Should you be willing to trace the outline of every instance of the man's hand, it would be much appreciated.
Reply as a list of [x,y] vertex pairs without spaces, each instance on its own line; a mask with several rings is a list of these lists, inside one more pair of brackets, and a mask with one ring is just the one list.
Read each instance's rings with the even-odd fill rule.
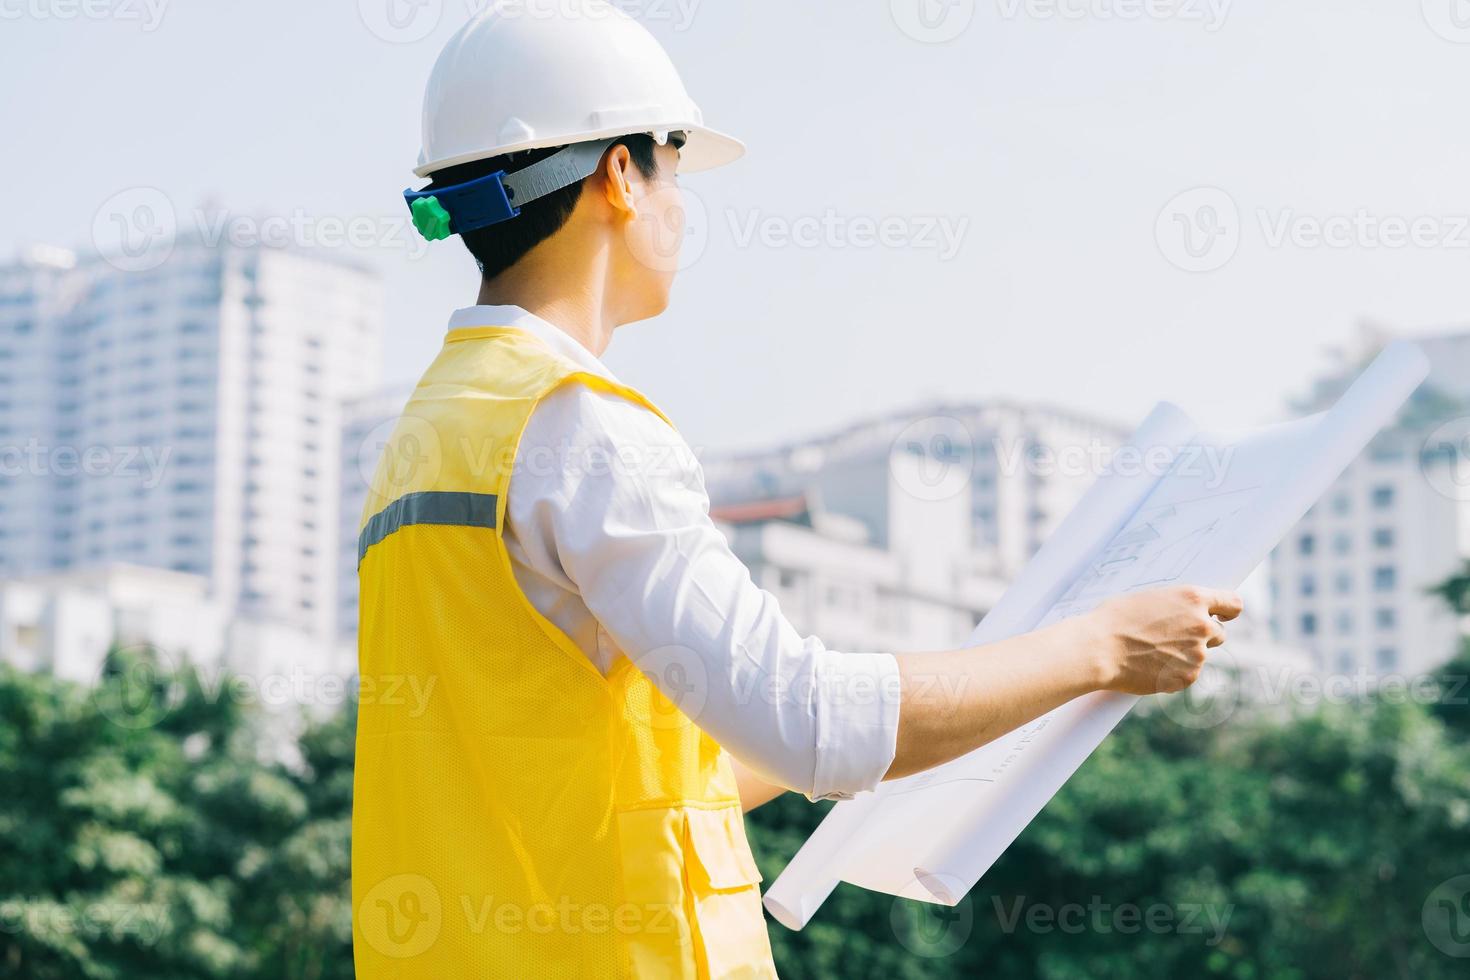
[[1219,622],[1235,619],[1243,611],[1242,599],[1234,592],[1187,586],[1179,586],[1117,597],[1102,604],[1088,616],[1088,626],[1096,638],[1099,656],[1100,688],[1137,695],[1178,692],[1192,685],[1198,678],[1209,649],[1223,644],[1226,632]]
[[1105,689],[1142,695],[1182,690],[1196,680],[1209,648],[1224,642],[1224,631],[1217,619],[1233,620],[1242,610],[1240,597],[1230,592],[1188,587],[1177,587],[1115,598],[1086,615],[1074,617],[1040,630],[981,647],[945,653],[917,653],[898,657],[903,686],[896,754],[886,778],[898,778],[939,765],[1008,733],[1077,697]]

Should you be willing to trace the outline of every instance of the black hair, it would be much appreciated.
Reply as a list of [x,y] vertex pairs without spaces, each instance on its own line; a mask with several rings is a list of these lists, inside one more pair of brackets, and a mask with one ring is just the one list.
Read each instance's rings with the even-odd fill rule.
[[[479,267],[483,280],[490,281],[513,266],[536,246],[560,230],[569,219],[581,195],[585,181],[580,181],[524,205],[518,217],[460,235]],[[428,191],[470,181],[500,171],[512,174],[552,155],[565,147],[551,147],[520,152],[445,168],[434,173]],[[651,135],[639,134],[620,138],[619,144],[627,147],[632,162],[646,180],[658,176],[657,143]]]

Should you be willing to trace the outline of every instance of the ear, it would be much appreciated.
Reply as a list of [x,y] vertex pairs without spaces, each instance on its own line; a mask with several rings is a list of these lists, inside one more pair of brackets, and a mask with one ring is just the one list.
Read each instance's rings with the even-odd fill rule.
[[642,176],[637,174],[626,145],[618,144],[611,148],[605,155],[598,173],[604,196],[616,215],[627,218],[637,218],[637,208],[633,185]]

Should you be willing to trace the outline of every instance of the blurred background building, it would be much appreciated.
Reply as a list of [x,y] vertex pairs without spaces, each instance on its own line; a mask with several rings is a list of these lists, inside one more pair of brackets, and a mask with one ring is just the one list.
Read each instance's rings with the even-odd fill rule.
[[[338,605],[339,494],[343,403],[377,385],[382,363],[384,295],[375,274],[319,253],[261,247],[243,248],[180,240],[168,262],[148,271],[123,271],[102,258],[49,247],[32,249],[0,274],[0,579],[42,575],[59,603],[78,591],[108,596],[64,575],[121,564],[169,571],[201,580],[203,600],[227,619],[293,630],[325,650],[334,642]],[[160,588],[160,603],[175,601],[172,588]]]
[[337,545],[337,630],[340,638],[355,639],[358,627],[358,531],[366,502],[368,488],[383,448],[412,391],[412,387],[399,385],[382,388],[346,402],[343,407],[343,426],[341,442],[338,534]]
[[[1283,542],[1272,556],[1273,626],[1280,640],[1310,652],[1317,670],[1338,674],[1416,674],[1440,665],[1457,651],[1462,628],[1457,616],[1430,590],[1461,570],[1470,554],[1470,428],[1463,423],[1470,412],[1470,332],[1414,337],[1429,354],[1432,374],[1390,428],[1381,433]],[[1390,338],[1383,330],[1364,329],[1357,348],[1343,354],[1341,369],[1321,378],[1299,408],[1308,413],[1326,408]]]
[[[122,271],[101,258],[42,246],[0,269],[0,658],[73,677],[93,674],[109,644],[148,642],[246,672],[299,661],[350,673],[357,620],[356,533],[372,468],[410,389],[379,386],[384,328],[382,286],[364,269],[312,251],[179,243],[169,262],[151,271]],[[715,454],[702,460],[716,518],[759,585],[771,592],[797,627],[841,649],[898,651],[949,647],[963,641],[1104,467],[1127,428],[1073,411],[997,400],[892,413],[780,446]],[[1271,612],[1235,631],[1238,658],[1369,677],[1429,670],[1454,654],[1463,626],[1429,590],[1461,568],[1470,553],[1470,427],[1459,426],[1470,405],[1470,333],[1423,338],[1435,368],[1431,380],[1276,551],[1270,567]],[[1295,408],[1304,414],[1327,406],[1388,337],[1369,329]]]
[[703,461],[715,518],[728,526],[735,552],[751,569],[757,583],[775,595],[795,626],[840,649],[899,651],[951,648],[964,640],[1014,576],[1075,503],[1095,475],[1095,462],[1123,439],[1123,429],[1079,414],[1007,403],[977,403],[890,414],[836,432],[766,450],[718,455]]

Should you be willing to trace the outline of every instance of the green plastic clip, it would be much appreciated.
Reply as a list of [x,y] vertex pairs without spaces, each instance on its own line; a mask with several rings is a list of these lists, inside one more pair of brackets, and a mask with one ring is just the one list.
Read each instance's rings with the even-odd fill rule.
[[429,241],[440,240],[449,237],[451,219],[448,213],[438,201],[436,197],[431,196],[414,200],[411,205],[413,223],[422,236]]

